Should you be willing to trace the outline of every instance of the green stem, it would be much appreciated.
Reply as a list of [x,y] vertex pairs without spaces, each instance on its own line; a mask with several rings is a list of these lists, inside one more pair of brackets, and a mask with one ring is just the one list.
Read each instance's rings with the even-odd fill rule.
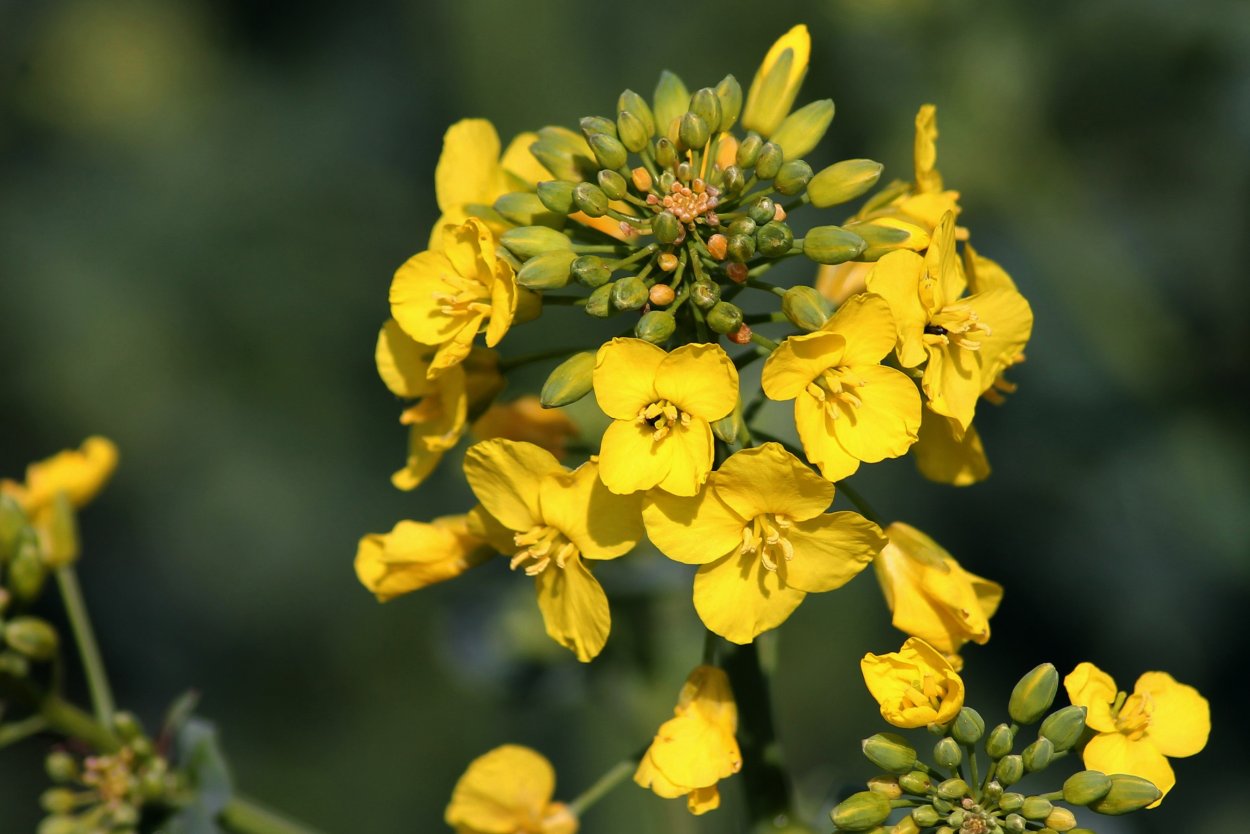
[[506,373],[524,365],[570,355],[584,349],[581,347],[564,347],[522,355],[517,357],[501,359],[498,366],[501,373]]
[[637,768],[640,756],[635,756],[620,761],[577,797],[568,804],[569,809],[575,816],[579,817],[590,807],[612,790],[632,775]]
[[95,720],[86,712],[54,695],[48,695],[39,700],[39,714],[46,723],[48,728],[69,737],[83,741],[99,752],[107,753],[115,751],[119,745],[110,728]]
[[966,755],[969,767],[970,779],[967,781],[974,793],[974,799],[979,801],[981,796],[979,773],[979,764],[977,760],[977,754],[975,745],[963,745]]
[[881,516],[875,512],[873,508],[861,494],[851,486],[847,480],[837,481],[836,485],[842,492],[856,507],[864,517],[881,527],[885,526]]
[[47,729],[49,725],[46,718],[42,715],[36,714],[20,721],[0,726],[0,748],[14,744]]
[[218,821],[225,829],[234,834],[317,834],[316,830],[291,820],[245,797],[235,795],[219,815]]
[[111,728],[115,708],[114,701],[96,639],[92,628],[74,566],[70,564],[56,569],[56,577],[83,665],[96,718],[103,727]]
[[731,647],[724,657],[722,666],[729,677],[739,715],[738,738],[743,757],[742,779],[751,822],[780,826],[794,817],[791,807],[791,788],[780,744],[776,738],[768,679],[760,661],[756,643]]
[[652,243],[638,250],[632,254],[619,260],[612,262],[612,267],[613,271],[619,270],[643,258],[649,257],[659,250],[659,245]]
[[584,306],[587,302],[587,298],[583,297],[552,295],[543,295],[542,300],[543,305],[560,306]]
[[605,254],[622,255],[627,254],[631,250],[618,244],[581,244],[573,243],[572,250],[579,254]]
[[777,342],[756,332],[751,332],[750,339],[753,344],[768,351],[774,351],[780,346]]
[[767,282],[749,277],[745,284],[749,287],[770,292],[780,297],[784,297],[786,293],[786,289]]

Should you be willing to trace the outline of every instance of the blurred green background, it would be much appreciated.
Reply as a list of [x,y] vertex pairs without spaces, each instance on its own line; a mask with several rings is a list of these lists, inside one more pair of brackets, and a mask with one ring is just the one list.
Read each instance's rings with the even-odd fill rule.
[[[865,155],[885,162],[888,176],[908,176],[913,113],[926,100],[939,105],[939,162],[980,251],[1004,264],[1032,303],[1038,322],[1010,404],[978,417],[995,475],[964,491],[922,482],[908,459],[869,468],[855,480],[885,514],[924,528],[973,570],[1008,588],[990,645],[967,650],[970,703],[999,721],[1013,680],[1040,660],[1097,662],[1127,688],[1146,669],[1165,669],[1212,699],[1215,733],[1203,755],[1175,763],[1180,785],[1159,810],[1120,820],[1088,819],[1101,832],[1244,831],[1243,668],[1250,651],[1250,452],[1247,435],[1246,229],[1250,228],[1250,5],[1240,0],[975,3],[970,0],[649,4],[466,2],[439,4],[133,0],[9,2],[0,12],[0,474],[19,477],[25,464],[100,432],[119,442],[123,462],[111,487],[84,513],[82,578],[120,701],[154,725],[167,702],[189,686],[201,691],[243,789],[332,832],[435,832],[454,780],[470,759],[504,741],[532,744],[556,762],[560,796],[568,799],[655,732],[700,649],[687,569],[645,556],[603,566],[615,620],[606,654],[587,668],[543,637],[530,586],[499,565],[380,607],[355,581],[350,565],[359,535],[466,507],[470,499],[452,455],[425,489],[402,495],[387,483],[405,448],[396,403],[376,378],[371,356],[392,270],[424,244],[436,215],[432,176],[445,127],[465,115],[491,117],[502,135],[609,111],[624,86],[649,94],[663,66],[701,87],[732,71],[746,84],[771,41],[797,21],[811,26],[814,58],[800,101],[832,96],[839,113],[813,164]],[[778,653],[777,715],[807,811],[815,818],[838,792],[872,774],[856,740],[883,727],[859,679],[857,657],[899,644],[870,572],[840,592],[812,597],[767,646]],[[696,822],[673,803],[627,785],[588,813],[585,832],[741,832],[732,779],[722,810]],[[46,745],[40,740],[0,753],[0,831],[33,831]],[[588,322],[573,311],[554,310],[542,332],[572,339]],[[539,344],[539,334],[520,329],[504,350]]]

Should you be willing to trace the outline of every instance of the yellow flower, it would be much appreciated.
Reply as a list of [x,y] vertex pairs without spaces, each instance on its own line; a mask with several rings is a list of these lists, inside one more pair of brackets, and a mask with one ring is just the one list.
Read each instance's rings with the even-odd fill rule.
[[484,329],[487,346],[494,347],[508,331],[517,310],[518,292],[514,270],[508,262],[496,256],[494,238],[489,228],[479,219],[470,217],[463,225],[446,227],[441,251],[426,250],[412,257],[396,272],[390,288],[391,314],[409,336],[419,343],[437,347],[426,375],[431,379],[465,359],[478,332]]
[[950,663],[941,653],[921,639],[913,637],[907,640],[898,652],[880,655],[866,654],[861,661],[861,671],[870,693],[879,704],[882,717],[892,725],[902,728],[916,728],[934,724],[945,724],[955,719],[963,705],[965,692],[963,682]]
[[640,496],[614,496],[601,483],[597,466],[591,461],[569,472],[548,452],[532,444],[500,439],[478,442],[466,454],[464,469],[469,484],[486,511],[511,534],[511,541],[491,541],[512,556],[511,568],[523,567],[526,574],[534,577],[538,600],[548,635],[586,662],[594,658],[605,644],[611,624],[607,597],[583,560],[588,559],[614,559],[630,551],[641,537]]
[[[1193,687],[1179,683],[1164,672],[1146,672],[1138,678],[1132,696],[1118,691],[1114,679],[1091,663],[1082,662],[1063,681],[1072,704],[1087,708],[1086,724],[1098,733],[1084,748],[1082,755],[1086,767],[1109,774],[1121,773],[1134,775],[1152,781],[1164,797],[1176,783],[1168,758],[1193,756],[1205,747],[1211,729],[1209,703]],[[1149,807],[1158,806],[1163,796]]]
[[457,782],[445,814],[445,822],[454,828],[457,834],[574,834],[578,829],[578,819],[564,803],[551,802],[555,786],[554,770],[546,758],[532,749],[516,745],[503,745],[474,760]]
[[967,486],[982,481],[990,475],[990,468],[978,431],[974,425],[969,425],[966,431],[961,429],[958,422],[935,412],[926,407],[923,412],[918,441],[912,449],[916,466],[923,476],[933,481],[958,486]]
[[719,668],[703,665],[692,671],[681,691],[673,718],[661,725],[653,741],[640,762],[634,777],[636,783],[664,798],[674,798],[686,794],[689,812],[698,815],[718,808],[720,800],[716,782],[738,772],[743,764],[736,738],[737,710],[726,674]]
[[354,566],[359,581],[382,602],[415,590],[454,578],[489,559],[495,551],[487,545],[481,530],[483,525],[480,506],[469,514],[442,517],[426,523],[405,520],[397,523],[389,534],[366,534],[359,543]]
[[542,407],[538,396],[526,395],[507,403],[495,403],[480,417],[474,422],[472,429],[475,436],[480,439],[502,438],[533,443],[547,450],[559,458],[564,457],[566,442],[578,434],[577,426],[559,409]]
[[621,495],[655,487],[677,495],[693,496],[707,478],[712,466],[714,438],[709,424],[728,415],[738,402],[738,374],[726,351],[714,344],[688,344],[669,353],[641,339],[616,338],[599,349],[593,374],[593,388],[600,408],[615,421],[604,432],[599,460],[600,475],[609,489]]
[[759,634],[780,625],[808,594],[840,588],[864,568],[887,542],[878,527],[854,512],[824,513],[834,498],[834,486],[810,470],[778,444],[770,443],[738,452],[725,461],[693,499],[652,490],[645,499],[643,513],[648,536],[658,549],[677,562],[700,565],[694,581],[694,606],[707,628],[735,643],[748,644]]
[[799,24],[792,28],[774,43],[758,68],[748,92],[741,118],[743,129],[755,131],[766,138],[774,132],[790,111],[808,69],[811,41],[806,25]]
[[867,279],[869,291],[883,296],[889,304],[897,330],[896,354],[901,365],[910,369],[926,362],[921,383],[932,411],[953,418],[964,431],[970,425],[979,395],[992,385],[1007,359],[1020,353],[1032,330],[1032,313],[1027,301],[1011,286],[993,283],[969,296],[961,297],[967,287],[963,268],[955,253],[954,214],[945,214],[924,257],[908,251],[892,252],[882,257]]
[[402,412],[400,422],[411,427],[406,465],[392,476],[393,485],[402,490],[413,490],[431,473],[446,451],[454,447],[463,435],[469,413],[483,409],[502,388],[504,383],[497,369],[497,361],[492,351],[474,348],[464,363],[451,367],[432,380],[427,376],[436,348],[413,341],[394,320],[388,320],[380,330],[375,353],[375,360],[379,375],[392,393],[401,398],[419,401]]
[[921,639],[954,660],[966,641],[985,644],[990,636],[989,618],[994,614],[1002,598],[1003,589],[1000,585],[965,571],[949,553],[925,534],[904,523],[894,522],[885,529],[889,542],[875,560],[875,570],[887,603],[893,615],[893,625],[908,634]]
[[795,421],[807,458],[820,469],[824,477],[832,482],[852,475],[862,462],[875,462],[902,455],[916,441],[921,419],[921,403],[915,384],[902,372],[879,364],[894,346],[895,330],[888,303],[877,295],[859,295],[845,302],[819,331],[785,339],[765,362],[761,381],[764,392],[773,400],[795,399]]

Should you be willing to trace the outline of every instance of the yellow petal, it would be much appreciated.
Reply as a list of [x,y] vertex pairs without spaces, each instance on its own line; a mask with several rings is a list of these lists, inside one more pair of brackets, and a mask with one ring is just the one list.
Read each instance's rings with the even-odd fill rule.
[[689,424],[677,423],[672,426],[670,433],[656,445],[671,450],[668,469],[663,478],[653,486],[676,495],[691,496],[696,494],[710,474],[714,456],[714,436],[707,421],[696,417]]
[[445,342],[464,326],[463,316],[445,311],[435,296],[447,291],[446,279],[457,280],[458,276],[448,257],[440,252],[424,251],[413,256],[398,269],[391,284],[389,297],[392,315],[408,335],[418,342],[428,345],[439,345]]
[[964,248],[964,262],[965,272],[968,282],[969,292],[974,294],[1002,288],[1018,291],[1015,283],[1004,269],[996,262],[979,254],[971,245],[967,244]]
[[663,481],[671,467],[676,447],[670,443],[671,437],[657,443],[653,438],[653,429],[645,423],[638,421],[617,420],[608,426],[603,435],[598,463],[600,477],[609,490],[622,495],[651,488]]
[[568,473],[556,473],[542,479],[540,486],[540,506],[545,523],[558,529],[577,547],[584,557],[594,559],[610,559],[619,557],[633,549],[644,533],[641,512],[642,494],[618,495],[610,492],[600,479],[597,464],[589,462]]
[[990,469],[979,434],[974,425],[970,425],[960,439],[958,423],[927,408],[923,412],[917,442],[913,448],[916,465],[923,476],[936,482],[959,486],[966,486],[982,481],[990,475]]
[[689,564],[705,564],[720,558],[741,545],[742,531],[748,522],[719,500],[710,481],[693,497],[675,496],[660,490],[651,490],[644,498],[642,514],[648,538],[660,551],[673,560]]
[[963,294],[966,284],[961,263],[955,252],[955,212],[948,212],[942,216],[933,232],[931,244],[925,255],[925,270],[936,282],[936,305],[938,309],[952,303]]
[[28,515],[34,515],[52,504],[58,494],[63,493],[72,505],[79,508],[90,502],[111,477],[116,468],[119,458],[118,449],[112,441],[101,436],[92,436],[85,439],[79,449],[61,451],[49,458],[30,464],[27,468],[25,485],[21,487],[6,489],[21,505]]
[[[765,362],[760,382],[765,393],[771,399],[781,401],[797,398],[824,370],[841,364],[846,343],[840,335],[820,331],[785,338],[778,348],[771,353]],[[894,340],[893,328],[890,329],[891,346]]]
[[952,418],[965,431],[971,423],[979,396],[982,390],[981,383],[982,377],[979,352],[965,349],[953,344],[928,346],[929,362],[924,371],[921,384],[929,402],[929,407],[938,414]]
[[709,421],[717,420],[732,412],[738,400],[738,375],[732,360],[718,344],[687,344],[669,353],[656,369],[654,387],[659,396],[670,401],[682,411]]
[[438,346],[431,361],[427,374],[427,378],[433,379],[461,363],[469,356],[473,349],[473,342],[482,319],[480,315],[464,321],[464,326],[452,334],[451,338]]
[[567,441],[578,434],[578,428],[562,409],[542,407],[539,398],[533,395],[526,395],[506,403],[495,403],[472,424],[473,434],[479,439],[489,439],[499,437],[533,443],[551,452],[558,458],[564,456]]
[[841,447],[859,460],[872,463],[902,455],[916,442],[921,422],[921,402],[919,393],[913,381],[896,369],[874,364],[851,367],[850,374],[866,384],[855,391],[862,404],[846,407],[839,403],[840,418],[828,421]]
[[675,798],[687,794],[689,788],[673,783],[656,767],[651,757],[650,748],[640,761],[633,777],[634,781],[640,786],[651,790],[657,795],[663,798]]
[[398,397],[415,398],[428,394],[432,387],[426,378],[430,360],[434,352],[433,348],[415,341],[405,333],[394,319],[388,319],[379,332],[375,353],[375,361],[379,375],[388,388]]
[[588,662],[600,653],[607,640],[610,628],[610,614],[606,594],[580,558],[573,558],[561,569],[553,564],[535,577],[538,603],[543,616],[547,634],[558,643],[574,652],[580,662]]
[[[511,326],[518,307],[520,296],[520,289],[515,279],[515,273],[511,265],[499,258],[494,265],[493,278],[489,285],[490,289],[491,309],[485,333],[485,341],[488,347],[493,347],[498,344]],[[493,247],[493,239],[489,245]]]
[[899,651],[882,655],[867,654],[861,661],[861,671],[868,689],[879,704],[882,716],[892,725],[904,728],[915,728],[934,723],[945,723],[954,719],[962,707],[964,699],[964,685],[946,657],[924,641],[913,637],[908,639]]
[[529,748],[505,744],[474,760],[457,782],[445,814],[446,823],[454,827],[465,827],[483,834],[515,834],[545,809],[554,791],[555,775],[550,763],[542,756]]
[[1082,759],[1087,769],[1097,770],[1107,774],[1127,774],[1144,778],[1155,784],[1163,795],[1159,800],[1147,807],[1157,807],[1175,784],[1175,775],[1166,757],[1145,737],[1135,741],[1118,732],[1100,734],[1089,741],[1082,753]]
[[751,642],[758,634],[776,627],[786,620],[806,595],[803,591],[783,585],[777,572],[764,570],[758,554],[743,554],[735,552],[717,561],[700,567],[694,579],[694,602],[697,613],[708,629],[734,643],[743,644]]
[[875,264],[867,262],[846,262],[841,264],[831,265],[822,265],[818,270],[815,287],[822,296],[836,305],[841,303],[852,295],[865,291],[867,276]]
[[829,591],[843,586],[867,566],[886,543],[886,539],[877,525],[852,512],[836,512],[797,523],[789,532],[788,537],[794,549],[794,558],[780,566],[787,584],[810,593]]
[[381,601],[385,602],[399,595],[454,578],[491,557],[491,550],[482,546],[485,542],[470,533],[464,515],[437,519],[433,524],[401,520],[388,534],[368,534],[360,540],[354,564],[358,580]]
[[853,474],[859,468],[860,460],[842,447],[836,437],[832,419],[823,404],[808,394],[803,394],[795,400],[795,417],[796,427],[807,458],[820,469],[823,478],[831,482],[841,480]]
[[661,348],[639,339],[617,337],[604,345],[598,350],[593,377],[593,385],[598,406],[608,416],[618,420],[633,420],[643,408],[659,399],[654,385],[657,370],[667,355]]
[[1209,703],[1194,687],[1179,683],[1165,672],[1147,672],[1140,676],[1135,687],[1135,693],[1148,693],[1153,701],[1153,711],[1150,717],[1146,738],[1164,755],[1170,757],[1185,757],[1195,755],[1205,747],[1211,728]]
[[914,161],[915,184],[919,192],[940,192],[942,188],[942,179],[936,168],[936,140],[938,136],[936,121],[936,107],[930,103],[921,106],[915,120]]
[[980,321],[990,328],[989,335],[980,337],[981,371],[981,390],[989,388],[1003,370],[1015,362],[1029,340],[1033,325],[1033,315],[1027,300],[1018,292],[1008,287],[987,290],[968,297],[963,301],[976,312]]
[[790,110],[807,70],[810,52],[810,36],[805,25],[795,26],[773,44],[757,71],[748,92],[741,119],[744,129],[753,130],[767,138],[778,127]]
[[1097,732],[1108,733],[1116,731],[1116,723],[1111,711],[1111,706],[1117,695],[1117,689],[1113,679],[1107,674],[1089,662],[1082,662],[1069,674],[1064,678],[1064,686],[1072,705],[1085,707],[1087,711],[1086,724]]
[[839,365],[867,365],[879,363],[895,345],[897,333],[889,302],[881,296],[872,294],[860,294],[846,300],[823,326],[821,330],[844,337],[846,346]]
[[494,128],[489,121],[482,119],[464,119],[450,126],[444,137],[443,146],[435,172],[435,190],[440,211],[447,212],[462,208],[467,204],[491,205],[505,190],[499,163],[500,141]]
[[405,411],[400,421],[411,426],[405,467],[392,475],[392,483],[399,489],[410,490],[419,485],[432,471],[445,452],[457,444],[465,429],[468,403],[463,369],[454,365],[433,382],[432,389],[419,403]]
[[661,726],[649,751],[651,761],[667,780],[688,790],[708,787],[738,771],[741,766],[741,757],[737,743],[731,733],[726,733],[723,727],[705,719],[698,710],[691,710],[680,714]]
[[506,184],[509,191],[524,190],[532,191],[538,182],[550,179],[550,174],[533,155],[529,148],[538,138],[536,133],[524,132],[516,136],[509,144],[500,161],[505,174],[511,176],[515,181]]
[[868,276],[866,284],[869,291],[884,298],[889,305],[896,326],[896,350],[900,363],[905,367],[915,367],[925,360],[923,332],[927,319],[927,312],[921,303],[919,295],[919,284],[924,268],[924,258],[911,251],[899,251],[886,254],[878,261]]
[[718,470],[718,477],[713,487],[718,497],[743,518],[749,520],[766,513],[782,514],[797,521],[814,518],[824,512],[833,501],[834,486],[813,472],[778,443],[770,442],[737,452],[725,461]]
[[698,816],[718,808],[720,804],[720,797],[717,786],[695,789],[689,793],[687,806],[691,814]]
[[474,444],[465,455],[464,472],[471,488],[485,509],[502,524],[514,531],[525,531],[540,523],[542,517],[539,505],[539,484],[544,476],[566,471],[550,453],[534,445],[496,438]]

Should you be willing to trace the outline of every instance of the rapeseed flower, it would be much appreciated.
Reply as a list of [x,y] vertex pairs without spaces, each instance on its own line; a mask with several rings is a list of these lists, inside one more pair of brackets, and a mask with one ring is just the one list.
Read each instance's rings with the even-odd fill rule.
[[389,533],[366,535],[360,540],[354,565],[358,580],[383,603],[406,593],[457,577],[493,556],[495,550],[488,546],[482,530],[481,510],[479,506],[472,513],[438,518],[431,522],[399,521]]
[[945,724],[955,719],[963,705],[965,693],[964,684],[950,662],[936,649],[921,639],[912,637],[905,642],[899,651],[880,655],[866,654],[861,661],[861,671],[870,693],[878,703],[883,718],[892,725],[902,728],[916,728],[936,724]]
[[517,745],[503,745],[474,760],[457,782],[445,814],[445,822],[454,828],[457,834],[575,834],[579,828],[577,818],[565,804],[552,801],[555,787],[555,773],[549,761],[532,749]]

